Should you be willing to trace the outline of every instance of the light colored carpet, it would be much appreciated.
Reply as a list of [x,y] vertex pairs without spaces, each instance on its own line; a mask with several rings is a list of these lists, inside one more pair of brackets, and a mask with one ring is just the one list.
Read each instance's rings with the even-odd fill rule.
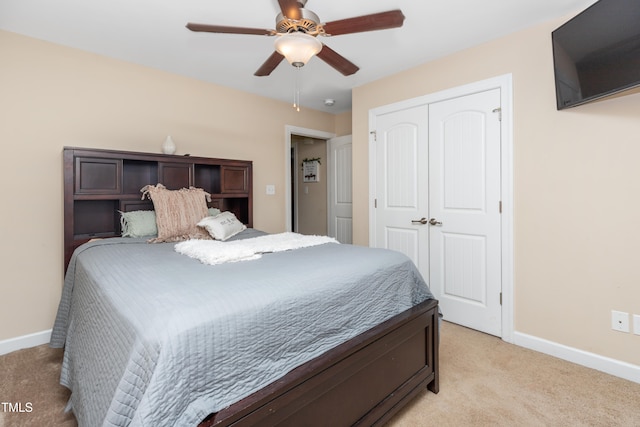
[[[436,395],[426,390],[390,421],[387,427],[448,426],[640,426],[640,385],[539,353],[504,343],[500,339],[455,325],[443,322],[441,331],[440,376],[440,393]],[[0,427],[29,426],[53,426],[76,427],[75,417],[63,411],[69,395],[68,390],[58,384],[62,351],[40,346],[0,356],[0,402],[20,403],[24,409],[28,401],[33,411],[20,413],[7,412],[0,403]]]
[[[69,396],[69,391],[59,383],[62,355],[62,350],[50,348],[46,345],[17,351],[0,357],[0,402],[13,403],[14,409],[21,409],[26,412],[11,412],[10,408],[3,409],[0,405],[0,427],[29,426],[49,426],[74,427],[78,425],[72,413],[65,413],[64,409]],[[15,408],[15,404],[20,404],[20,408]],[[27,412],[30,405],[31,411]]]
[[498,338],[443,321],[441,330],[440,367],[440,392],[436,395],[427,391],[421,394],[405,408],[389,423],[388,427],[406,427],[434,425],[445,426],[640,426],[640,384],[615,377],[540,353],[505,343]]

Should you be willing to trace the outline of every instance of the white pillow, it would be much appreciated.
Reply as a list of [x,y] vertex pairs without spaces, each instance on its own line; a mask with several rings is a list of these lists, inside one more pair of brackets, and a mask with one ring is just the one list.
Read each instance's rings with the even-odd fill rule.
[[226,211],[214,216],[210,216],[201,220],[197,225],[206,229],[213,239],[224,241],[246,229],[246,226],[236,218],[232,212]]

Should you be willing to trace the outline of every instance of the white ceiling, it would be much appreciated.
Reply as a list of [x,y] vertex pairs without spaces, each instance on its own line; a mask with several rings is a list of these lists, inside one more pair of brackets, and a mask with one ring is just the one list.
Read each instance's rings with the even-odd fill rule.
[[[295,69],[284,60],[268,77],[254,77],[254,73],[273,51],[274,37],[250,35],[195,33],[184,28],[188,22],[271,29],[275,28],[275,17],[280,10],[277,0],[56,0],[0,0],[0,28],[9,31],[234,88],[290,103],[293,96]],[[547,20],[578,12],[593,4],[594,0],[309,0],[306,7],[317,14],[322,23],[400,8],[406,17],[402,28],[322,38],[323,42],[360,67],[356,74],[346,77],[315,57],[300,70],[301,102],[302,107],[337,113],[351,110],[351,89],[375,80],[472,46],[491,40]],[[328,98],[336,99],[334,107],[326,107],[323,101]]]

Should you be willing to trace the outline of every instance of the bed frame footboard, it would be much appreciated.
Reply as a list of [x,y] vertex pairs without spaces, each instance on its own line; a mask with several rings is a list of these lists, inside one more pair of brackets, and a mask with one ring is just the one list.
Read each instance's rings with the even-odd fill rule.
[[438,310],[436,300],[428,300],[406,311],[295,369],[279,380],[221,411],[211,415],[201,423],[199,427],[224,426],[272,426],[276,425],[309,426],[316,425],[321,426],[380,425],[386,422],[416,395],[426,387],[434,393],[439,391],[438,357],[439,345]]

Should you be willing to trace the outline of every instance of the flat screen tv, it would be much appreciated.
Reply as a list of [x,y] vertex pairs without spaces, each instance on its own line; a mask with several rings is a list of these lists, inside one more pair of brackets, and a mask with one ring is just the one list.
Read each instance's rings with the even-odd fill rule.
[[552,32],[552,38],[557,104],[558,110],[576,106],[635,87],[640,85],[640,0],[600,0]]

